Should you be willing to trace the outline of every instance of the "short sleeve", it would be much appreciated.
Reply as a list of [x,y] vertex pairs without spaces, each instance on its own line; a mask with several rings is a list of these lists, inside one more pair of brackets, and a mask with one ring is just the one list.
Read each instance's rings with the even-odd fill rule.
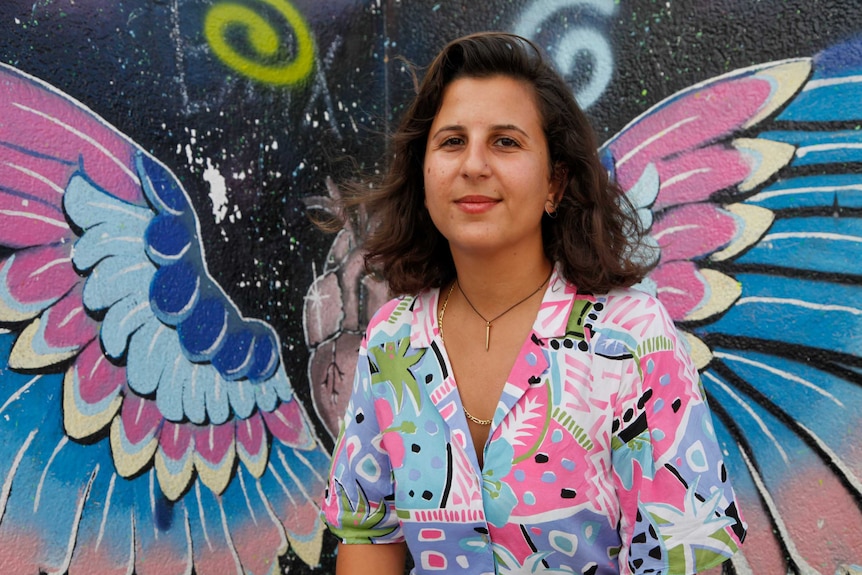
[[404,540],[393,504],[393,487],[391,466],[385,450],[380,448],[383,435],[379,425],[375,409],[386,408],[375,404],[372,387],[366,339],[363,340],[359,353],[351,398],[334,448],[328,483],[322,507],[322,514],[331,531],[344,543],[392,543]]
[[661,573],[667,575],[689,575],[719,565],[735,553],[746,532],[715,434],[711,416],[698,373],[669,315],[657,300],[645,296],[625,314],[618,314],[616,330],[625,329],[629,357],[619,358],[621,384],[614,413],[612,448],[613,477],[620,504],[620,532],[622,546],[619,557],[621,574]]

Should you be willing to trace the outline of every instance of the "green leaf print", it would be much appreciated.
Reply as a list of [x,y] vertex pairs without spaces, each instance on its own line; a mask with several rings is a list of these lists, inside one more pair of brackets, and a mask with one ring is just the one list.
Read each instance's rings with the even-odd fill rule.
[[649,338],[642,341],[638,346],[634,353],[638,357],[659,351],[670,351],[674,349],[674,340],[662,335]]
[[404,434],[411,435],[416,433],[417,429],[416,424],[412,421],[402,421],[399,425],[395,426],[390,426],[385,429],[380,433],[396,432],[400,432]]
[[589,451],[593,449],[594,445],[586,431],[581,426],[577,424],[574,418],[564,409],[558,406],[553,409],[552,418],[570,433],[577,443],[586,450]]
[[633,452],[639,452],[646,448],[651,447],[651,438],[649,432],[645,431],[631,439],[625,443],[620,439],[618,435],[613,435],[611,442],[611,446],[613,450],[618,450],[624,447]]
[[387,323],[392,324],[396,323],[401,315],[410,307],[414,300],[414,298],[405,298],[399,302],[388,318]]
[[[346,494],[343,486],[337,483],[338,494],[341,507],[345,511],[342,527],[330,526],[330,530],[338,537],[355,543],[364,542],[371,543],[372,539],[385,536],[393,532],[396,526],[380,528],[376,527],[385,519],[386,503],[382,500],[376,505],[371,505],[362,489],[357,484],[358,496],[358,502],[356,508],[352,508],[350,499]],[[352,514],[346,511],[352,509]]]
[[[537,433],[535,441],[528,451],[513,460],[513,465],[517,464],[532,457],[544,440],[550,424],[551,416],[550,409],[546,409],[545,419],[544,419],[541,432]],[[548,406],[552,405],[552,393],[550,383],[550,381],[547,377],[544,381],[544,386],[546,390],[546,405]]]
[[383,346],[375,346],[369,350],[370,357],[376,368],[376,372],[372,372],[372,384],[389,383],[395,392],[396,402],[399,409],[403,408],[405,389],[412,400],[415,408],[419,410],[420,398],[418,384],[410,369],[418,363],[423,357],[425,350],[420,350],[411,355],[407,355],[411,350],[409,336],[397,341],[386,342]]
[[665,336],[656,336],[644,340],[638,344],[637,348],[631,351],[640,377],[643,378],[643,371],[641,365],[641,358],[646,355],[661,351],[671,351],[675,348],[673,340]]
[[573,338],[577,341],[583,341],[585,337],[584,327],[586,318],[588,314],[593,308],[593,303],[589,301],[580,299],[576,299],[573,304],[572,310],[569,316],[566,328],[566,335]]

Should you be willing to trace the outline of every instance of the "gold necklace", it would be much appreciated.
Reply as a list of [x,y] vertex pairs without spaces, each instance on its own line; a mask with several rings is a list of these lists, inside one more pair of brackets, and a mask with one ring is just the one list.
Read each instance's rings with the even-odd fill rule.
[[467,419],[481,426],[488,426],[492,423],[492,419],[481,419],[476,417],[469,413],[469,411],[462,404],[462,408]]
[[490,333],[492,323],[518,306],[525,302],[538,292],[549,280],[553,271],[553,266],[547,277],[539,285],[536,289],[524,298],[517,302],[495,317],[489,320],[482,315],[472,303],[463,291],[456,277],[455,284],[457,285],[460,292],[471,308],[485,323],[485,350],[489,351]]
[[443,338],[443,321],[447,305],[455,285],[454,281],[443,302],[438,318],[438,322],[441,336],[441,341]]
[[[553,266],[551,271],[545,280],[530,294],[507,309],[503,312],[492,319],[488,320],[475,308],[458,283],[457,278],[448,291],[443,301],[438,318],[441,340],[444,339],[443,323],[446,309],[451,295],[456,285],[473,311],[486,323],[486,327],[485,350],[489,351],[490,330],[492,322],[498,319],[516,307],[529,299],[539,291],[549,280],[553,271]],[[492,424],[493,419],[481,419],[471,414],[462,403],[462,408],[467,419],[480,426],[488,426]]]
[[[447,305],[455,285],[454,281],[443,302],[438,318],[439,329],[440,329],[441,340],[444,340],[443,327],[443,321]],[[471,414],[462,403],[462,408],[467,419],[481,426],[488,426],[492,423],[492,419],[480,419]]]

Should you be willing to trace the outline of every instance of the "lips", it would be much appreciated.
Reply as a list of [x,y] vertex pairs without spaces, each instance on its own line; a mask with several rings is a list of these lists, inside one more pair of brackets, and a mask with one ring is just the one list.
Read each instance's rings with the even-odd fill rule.
[[455,204],[464,211],[470,213],[482,213],[494,207],[500,200],[486,196],[476,195],[469,195],[456,200]]

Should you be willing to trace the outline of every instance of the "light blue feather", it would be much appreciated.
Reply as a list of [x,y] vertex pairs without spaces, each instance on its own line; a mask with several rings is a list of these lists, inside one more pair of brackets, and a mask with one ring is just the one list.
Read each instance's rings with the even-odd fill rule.
[[93,311],[105,310],[124,298],[137,296],[147,298],[146,287],[152,279],[155,270],[151,263],[145,259],[133,256],[117,256],[107,258],[99,262],[84,284],[83,301],[88,310]]
[[[71,178],[67,186],[63,199],[65,211],[74,224],[83,230],[87,230],[101,224],[113,222],[119,223],[124,222],[129,228],[129,234],[134,229],[142,225],[146,227],[154,213],[148,208],[137,206],[121,200],[109,194],[90,181],[84,174],[80,173]],[[89,269],[83,260],[78,269]],[[123,232],[123,236],[129,235]],[[143,237],[142,233],[137,237]]]
[[155,320],[149,305],[148,300],[144,294],[132,294],[114,303],[108,310],[102,322],[100,330],[100,338],[104,349],[110,358],[119,359],[125,355],[129,339],[134,332],[148,322]]

